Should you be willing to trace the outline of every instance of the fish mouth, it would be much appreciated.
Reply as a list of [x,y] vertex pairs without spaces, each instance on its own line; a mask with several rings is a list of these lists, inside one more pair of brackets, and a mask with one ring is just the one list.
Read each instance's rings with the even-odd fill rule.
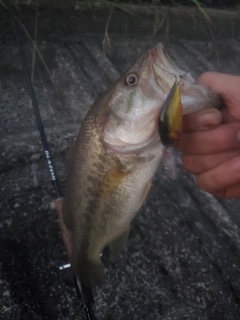
[[159,42],[149,53],[150,57],[152,60],[152,66],[155,80],[159,87],[163,90],[165,94],[168,94],[175,81],[176,77],[180,77],[181,78],[180,82],[186,81],[190,84],[194,83],[194,80],[188,71],[181,70],[173,61],[166,51],[164,45]]
[[180,93],[182,101],[183,109],[183,114],[193,113],[206,108],[207,107],[213,107],[220,108],[223,104],[219,96],[205,87],[199,84],[196,84],[194,79],[188,71],[180,69],[172,60],[166,51],[164,45],[159,42],[149,53],[149,59],[151,59],[153,72],[155,81],[159,89],[160,89],[164,92],[167,97],[178,75],[179,79],[179,85]]
[[164,69],[171,74],[176,76],[180,76],[180,75],[183,71],[175,64],[166,51],[164,45],[160,43],[159,43],[154,47],[152,52],[153,62],[163,69]]

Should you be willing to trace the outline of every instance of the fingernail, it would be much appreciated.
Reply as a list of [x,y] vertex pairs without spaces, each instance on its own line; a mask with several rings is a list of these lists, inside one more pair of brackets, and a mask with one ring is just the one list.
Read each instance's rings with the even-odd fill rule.
[[222,117],[221,113],[216,109],[212,109],[210,110],[205,110],[205,112],[201,115],[199,117],[199,121],[202,127],[207,128],[215,127],[221,123]]

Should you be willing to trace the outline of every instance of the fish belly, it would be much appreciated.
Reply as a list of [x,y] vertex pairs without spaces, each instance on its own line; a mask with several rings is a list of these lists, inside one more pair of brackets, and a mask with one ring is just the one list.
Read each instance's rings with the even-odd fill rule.
[[126,156],[119,157],[110,152],[107,152],[100,140],[96,129],[87,120],[80,132],[76,142],[75,149],[71,157],[69,168],[67,191],[63,201],[63,213],[65,222],[72,232],[72,254],[70,259],[74,272],[79,276],[81,280],[89,283],[92,285],[97,285],[102,283],[104,279],[104,272],[100,256],[104,248],[109,245],[111,250],[112,257],[115,258],[124,246],[128,236],[130,224],[136,213],[141,206],[149,190],[152,178],[157,168],[161,155],[157,150],[150,155]]

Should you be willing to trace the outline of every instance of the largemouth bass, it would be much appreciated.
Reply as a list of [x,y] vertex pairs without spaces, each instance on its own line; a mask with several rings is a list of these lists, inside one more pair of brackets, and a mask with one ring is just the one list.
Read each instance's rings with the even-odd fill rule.
[[179,85],[183,110],[183,114],[192,113],[208,107],[217,107],[220,102],[220,98],[202,86],[194,84],[194,80],[189,73],[179,69],[168,56],[162,44],[158,44],[135,62],[125,74],[117,80],[105,94],[92,105],[81,127],[71,154],[68,166],[67,188],[62,207],[65,224],[71,230],[72,238],[72,245],[70,261],[74,272],[82,282],[92,285],[101,284],[104,279],[104,269],[100,257],[104,247],[109,246],[113,257],[117,256],[125,244],[129,233],[130,223],[143,203],[148,193],[152,179],[163,156],[164,148],[158,133],[158,118],[162,105],[174,84],[175,76],[180,76]]

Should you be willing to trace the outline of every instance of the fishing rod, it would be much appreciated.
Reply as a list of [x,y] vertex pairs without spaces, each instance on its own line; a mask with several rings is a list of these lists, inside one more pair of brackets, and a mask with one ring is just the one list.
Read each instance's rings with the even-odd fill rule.
[[[60,226],[62,233],[63,240],[67,248],[66,241],[64,238],[65,231],[63,225],[63,220],[61,216],[61,206],[60,201],[63,195],[61,189],[52,158],[44,128],[39,109],[33,85],[28,73],[26,61],[22,47],[20,41],[20,39],[11,2],[8,0],[7,4],[14,33],[16,40],[19,53],[21,61],[27,84],[32,103],[32,105],[41,139],[42,144],[47,162],[49,171],[51,176],[51,180],[54,187],[57,198],[55,202],[56,208],[58,212],[60,220]],[[96,320],[93,308],[94,299],[92,293],[91,288],[87,287],[88,288],[84,287],[79,278],[75,275],[74,279],[76,291],[78,297],[81,305],[85,311],[87,320]]]

